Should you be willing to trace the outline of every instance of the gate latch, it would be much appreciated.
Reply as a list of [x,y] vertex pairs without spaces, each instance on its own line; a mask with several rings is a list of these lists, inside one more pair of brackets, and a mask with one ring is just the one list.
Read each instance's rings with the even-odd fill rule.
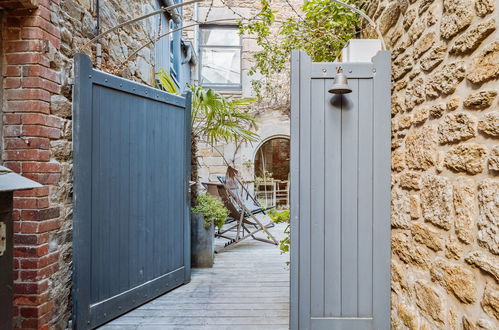
[[7,242],[5,241],[7,240],[6,233],[6,226],[5,222],[0,222],[0,258],[5,253],[6,249]]

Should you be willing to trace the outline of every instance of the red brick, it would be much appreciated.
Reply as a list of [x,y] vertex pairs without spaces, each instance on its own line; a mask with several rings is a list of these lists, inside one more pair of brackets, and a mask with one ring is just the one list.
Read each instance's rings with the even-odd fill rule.
[[22,322],[22,329],[24,330],[28,329],[45,330],[49,330],[50,328],[48,324],[52,318],[53,316],[53,312],[51,311],[40,317],[36,318],[31,318],[23,319]]
[[61,130],[57,128],[48,127],[39,125],[23,125],[22,128],[22,135],[24,136],[39,137],[44,137],[53,139],[57,139],[60,138],[61,134]]
[[6,43],[5,48],[6,53],[29,52],[44,52],[47,50],[47,46],[46,41],[38,40],[19,40],[17,41],[11,41]]
[[60,266],[56,263],[54,263],[50,265],[41,269],[33,270],[25,270],[18,272],[20,273],[19,275],[22,281],[30,282],[31,281],[39,281],[48,278],[57,272]]
[[20,23],[22,27],[39,27],[39,28],[53,36],[58,38],[60,34],[59,29],[58,29],[49,21],[41,17],[37,16],[32,16],[24,19]]
[[39,222],[26,221],[22,221],[20,222],[21,226],[21,228],[19,232],[19,233],[28,234],[37,234],[39,233],[38,229],[39,228],[38,223]]
[[4,137],[19,137],[21,134],[21,126],[17,125],[5,125],[3,128],[3,133]]
[[14,53],[10,54],[6,54],[6,58],[7,64],[11,65],[20,64],[18,65],[31,64],[39,64],[48,67],[50,63],[48,59],[43,55],[39,53]]
[[[20,17],[17,17],[9,15],[9,16],[5,17],[7,18],[5,21],[6,25],[10,27],[18,27],[21,25],[21,21]],[[1,1],[0,0],[0,4],[1,2],[5,3],[5,0]],[[4,5],[3,3],[2,5]]]
[[31,39],[46,40],[50,41],[55,48],[59,49],[60,47],[60,38],[49,33],[40,28],[36,27],[29,27],[25,28],[22,28],[20,35],[20,38],[23,39],[27,40]]
[[43,113],[50,114],[50,103],[46,101],[34,100],[27,100],[25,101],[10,101],[6,102],[6,106],[4,108],[4,112],[30,112]]
[[60,173],[22,173],[25,177],[30,179],[43,185],[52,185],[58,183],[60,179]]
[[14,192],[14,197],[39,197],[48,196],[49,192],[49,187],[45,186],[45,187],[36,188],[29,190],[18,191]]
[[54,303],[53,301],[49,301],[40,306],[34,307],[21,307],[20,312],[21,316],[28,318],[33,317],[37,317],[37,318],[46,314],[54,308]]
[[19,28],[8,28],[6,32],[6,40],[20,40],[21,38],[21,29]]
[[59,217],[60,213],[59,207],[51,207],[53,208],[49,208],[38,210],[21,210],[21,219],[26,220],[34,220],[36,221],[52,219]]
[[28,160],[37,161],[48,161],[50,158],[50,151],[46,150],[26,149],[28,150],[8,150],[4,152],[4,160],[21,160],[30,161]]
[[25,173],[31,173],[29,172],[38,173],[60,173],[61,169],[61,165],[59,163],[39,162],[26,162],[22,163],[22,172]]
[[19,306],[35,306],[40,305],[48,301],[49,297],[49,292],[38,295],[14,295],[14,304],[16,307]]
[[15,198],[14,201],[14,208],[23,209],[38,209],[47,208],[49,205],[49,201],[47,197],[43,197],[39,198],[35,197],[27,197],[25,198]]
[[13,89],[20,88],[21,86],[21,78],[15,77],[7,77],[9,78],[5,78],[4,81],[3,87],[6,89]]
[[19,66],[14,65],[10,65],[5,67],[5,76],[8,77],[20,77],[21,75],[21,67]]
[[18,271],[13,271],[12,278],[13,276],[13,281],[15,281],[19,280],[20,276],[20,272]]
[[18,114],[5,114],[4,116],[3,123],[8,125],[21,124],[21,116]]
[[50,94],[48,91],[39,89],[10,89],[5,91],[5,97],[9,100],[39,100],[43,101],[50,102]]
[[21,269],[41,269],[53,264],[57,262],[59,257],[59,253],[51,253],[53,254],[46,255],[39,258],[32,258],[26,259],[27,258],[22,258],[18,259],[20,260]]
[[51,19],[51,10],[45,7],[41,6],[39,6],[33,14],[34,16],[38,16],[43,18],[46,20],[50,21]]
[[22,80],[22,87],[25,88],[38,88],[46,90],[52,93],[59,94],[60,92],[60,85],[49,80],[43,78],[37,77],[27,77]]
[[40,222],[38,230],[39,233],[49,232],[60,228],[60,221],[57,219],[53,220]]
[[24,114],[21,116],[22,124],[29,125],[42,125],[55,128],[62,128],[62,120],[59,118],[55,116],[50,116],[46,114],[32,113],[28,113],[30,114]]
[[45,280],[37,283],[14,283],[14,291],[18,294],[37,294],[45,292],[48,288],[48,282],[49,281]]
[[23,76],[24,77],[28,77],[33,76],[38,77],[42,77],[57,83],[59,83],[59,77],[56,71],[53,70],[49,68],[40,66],[24,66],[22,70]]
[[[24,234],[14,233],[14,243],[17,244],[21,244],[25,245],[32,244],[43,244],[48,242],[49,235],[47,233],[37,234]],[[19,260],[18,259],[13,259],[16,264],[16,260],[19,266]]]
[[32,258],[37,257],[41,257],[47,255],[49,249],[48,248],[48,244],[43,244],[45,245],[35,246],[15,246],[14,249],[14,257]]
[[4,140],[5,150],[22,149],[39,149],[48,150],[50,146],[50,141],[48,138],[38,137],[28,137],[26,138],[8,138]]
[[21,164],[20,162],[16,162],[8,161],[9,162],[4,162],[3,166],[4,166],[12,170],[17,173],[20,173],[21,171]]

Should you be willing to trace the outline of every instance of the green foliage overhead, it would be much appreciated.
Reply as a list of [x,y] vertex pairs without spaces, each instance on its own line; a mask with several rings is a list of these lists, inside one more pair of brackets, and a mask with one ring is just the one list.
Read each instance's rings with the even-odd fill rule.
[[[332,61],[338,56],[348,40],[354,38],[360,26],[359,16],[346,7],[328,0],[308,0],[301,6],[298,14],[283,21],[277,21],[275,17],[276,11],[272,10],[271,0],[260,0],[262,8],[256,19],[248,23],[241,21],[239,25],[241,34],[248,34],[254,36],[261,49],[254,54],[255,64],[250,71],[250,76],[258,72],[265,76],[283,72],[288,66],[291,50],[296,49],[304,51],[316,62]],[[272,86],[265,86],[261,79],[253,83],[253,88],[261,98],[262,93],[270,91]],[[361,0],[342,0],[348,4],[359,4]]]
[[199,213],[203,214],[205,222],[205,227],[209,228],[212,223],[216,226],[214,227],[222,228],[228,215],[229,215],[229,211],[224,206],[222,202],[216,198],[210,195],[206,194],[200,194],[197,198],[195,207],[191,210],[195,213]]
[[[245,109],[255,100],[246,98],[238,99],[227,98],[211,89],[207,89],[199,86],[189,84],[188,87],[192,94],[192,131],[194,139],[200,139],[212,144],[218,141],[232,142],[251,141],[256,141],[259,137],[254,131],[256,128],[256,122],[254,116]],[[157,74],[158,88],[173,94],[179,95],[179,91],[173,79],[165,70],[161,69]]]

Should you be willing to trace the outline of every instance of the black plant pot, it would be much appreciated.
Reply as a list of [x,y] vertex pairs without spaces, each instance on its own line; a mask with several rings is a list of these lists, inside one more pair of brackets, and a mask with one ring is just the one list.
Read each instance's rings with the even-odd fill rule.
[[214,225],[212,224],[206,229],[204,217],[201,213],[192,213],[191,220],[191,268],[209,268],[213,267],[214,259]]

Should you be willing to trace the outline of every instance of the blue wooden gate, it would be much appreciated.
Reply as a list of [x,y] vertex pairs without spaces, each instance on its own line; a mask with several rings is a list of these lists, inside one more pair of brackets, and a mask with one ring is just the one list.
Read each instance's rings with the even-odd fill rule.
[[[360,63],[314,63],[304,52],[294,52],[292,59],[291,162],[291,330],[384,330],[390,328],[390,109],[390,52],[383,51],[374,56],[372,62]],[[328,94],[339,66],[347,76],[352,93],[343,95]]]
[[89,58],[82,54],[76,54],[75,60],[74,117],[74,221],[73,255],[74,267],[73,300],[73,321],[78,329],[94,328],[190,280],[190,219],[188,189],[188,179],[190,175],[190,97],[179,97],[95,70]]

